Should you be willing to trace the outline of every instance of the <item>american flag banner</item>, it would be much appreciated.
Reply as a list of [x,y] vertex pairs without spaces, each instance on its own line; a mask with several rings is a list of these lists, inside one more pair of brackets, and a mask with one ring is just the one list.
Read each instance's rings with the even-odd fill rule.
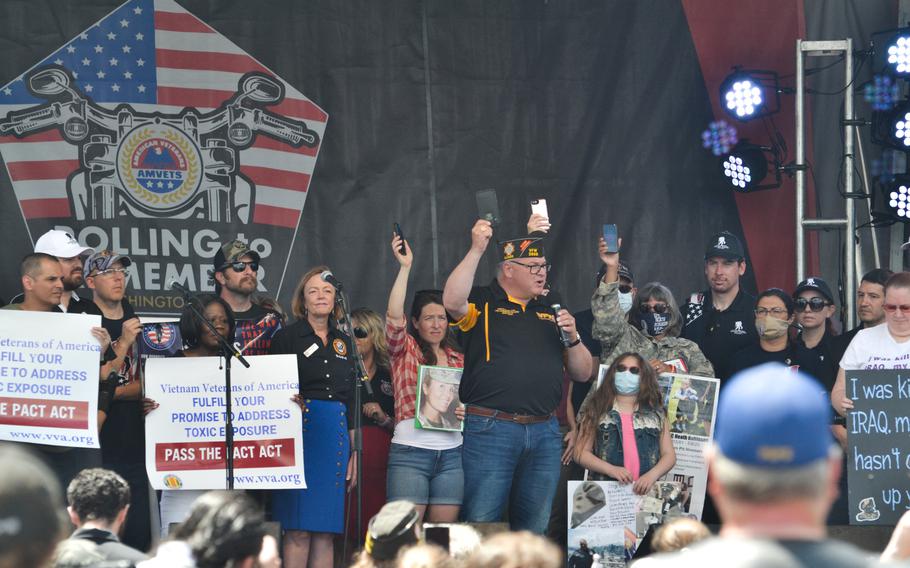
[[280,291],[328,118],[326,112],[243,50],[172,0],[129,0],[0,89],[0,152],[32,241],[49,228],[64,228],[87,246],[113,249],[132,258],[130,281],[137,310],[146,313],[175,313],[182,302],[164,288],[173,280],[195,290],[212,290],[208,273],[218,244],[238,237],[261,255],[260,293],[276,297]]

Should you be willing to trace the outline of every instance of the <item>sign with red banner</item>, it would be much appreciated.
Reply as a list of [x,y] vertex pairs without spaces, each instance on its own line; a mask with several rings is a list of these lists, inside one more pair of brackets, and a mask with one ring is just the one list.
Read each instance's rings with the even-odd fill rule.
[[[145,373],[145,394],[160,405],[146,416],[146,460],[148,476],[154,489],[223,489],[225,484],[226,444],[225,374],[219,358],[209,357],[148,358]],[[231,375],[231,395],[234,448],[235,487],[239,489],[263,489],[306,488],[303,466],[301,410],[290,398],[298,392],[296,355],[247,356],[251,368],[234,364]]]
[[91,327],[101,325],[101,316],[13,310],[0,310],[0,440],[71,447],[99,447],[97,416],[100,350],[99,342],[91,335]]
[[32,242],[51,227],[68,231],[83,245],[129,255],[130,299],[139,313],[179,313],[183,300],[167,289],[171,281],[196,291],[211,291],[210,269],[218,244],[239,238],[260,255],[259,292],[278,297],[329,115],[227,38],[172,0],[129,0],[0,89],[0,152]]

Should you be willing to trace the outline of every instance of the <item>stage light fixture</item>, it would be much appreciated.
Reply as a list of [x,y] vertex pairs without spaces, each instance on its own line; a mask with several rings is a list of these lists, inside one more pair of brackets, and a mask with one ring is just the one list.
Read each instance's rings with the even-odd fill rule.
[[891,111],[874,112],[872,118],[871,138],[874,143],[880,144],[904,151],[910,150],[910,101],[904,100],[896,105]]
[[[779,154],[774,147],[760,146],[743,141],[739,143],[728,153],[724,155],[721,165],[725,178],[734,191],[745,193],[776,188],[781,185]],[[774,179],[764,184],[769,172],[774,172]]]
[[910,28],[905,27],[876,33],[872,35],[872,41],[874,54],[873,61],[873,72],[878,73],[887,73],[902,76],[910,75]]
[[906,219],[910,214],[910,203],[908,203],[908,193],[910,193],[910,188],[904,184],[900,184],[893,187],[889,194],[889,198],[888,205],[891,211],[900,218]]
[[758,70],[745,70],[735,67],[733,72],[720,84],[720,101],[725,111],[732,117],[744,122],[776,113],[780,110],[780,92],[777,72]]
[[711,150],[715,156],[720,156],[728,152],[738,141],[736,129],[724,120],[718,120],[710,123],[708,127],[702,134],[703,147]]
[[900,95],[900,86],[895,79],[887,75],[875,75],[871,82],[867,83],[864,88],[864,100],[870,104],[875,111],[886,111],[891,109],[896,105]]
[[767,161],[763,152],[759,147],[747,144],[740,144],[731,152],[727,154],[723,162],[724,175],[736,191],[744,192],[761,183],[767,174]]

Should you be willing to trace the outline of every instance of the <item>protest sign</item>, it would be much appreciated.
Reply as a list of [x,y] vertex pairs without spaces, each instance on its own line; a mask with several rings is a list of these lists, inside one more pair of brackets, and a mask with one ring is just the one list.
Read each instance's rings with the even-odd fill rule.
[[[225,485],[226,451],[225,446],[225,385],[223,368],[216,357],[176,357],[172,358],[149,358],[145,364],[146,396],[155,400],[160,406],[146,416],[146,461],[149,480],[155,489],[223,489]],[[297,361],[295,355],[247,356],[251,368],[236,365],[232,367],[232,410],[234,433],[234,449],[235,487],[239,489],[270,489],[305,488],[303,461],[301,410],[290,398],[298,392]]]
[[100,358],[100,345],[91,333],[91,327],[100,325],[101,316],[12,310],[0,310],[0,440],[72,447],[99,447],[97,422]]
[[683,500],[680,506],[681,513],[691,515],[700,520],[705,500],[707,484],[707,468],[703,455],[704,448],[713,440],[714,424],[716,417],[716,399],[719,386],[719,379],[681,374],[661,374],[659,380],[671,432],[671,437],[676,454],[676,465],[664,476],[663,480],[681,484],[683,488]]
[[907,482],[910,467],[910,370],[846,370],[846,396],[853,400],[854,408],[847,416],[847,460],[849,515],[850,525],[895,525],[902,515],[910,506],[910,487]]
[[[569,513],[568,552],[570,557],[578,548],[580,540],[586,540],[590,548],[602,556],[604,566],[621,566],[629,559],[650,525],[665,522],[677,517],[701,518],[707,487],[707,468],[703,456],[703,450],[713,437],[719,379],[681,374],[660,374],[658,382],[676,455],[676,465],[654,485],[646,496],[637,496],[632,493],[632,484],[622,485],[614,481],[601,481],[569,482]],[[606,366],[600,365],[597,389],[605,376]]]

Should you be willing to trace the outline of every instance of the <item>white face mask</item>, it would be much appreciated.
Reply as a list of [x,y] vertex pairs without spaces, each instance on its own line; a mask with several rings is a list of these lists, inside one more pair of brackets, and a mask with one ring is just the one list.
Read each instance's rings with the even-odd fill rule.
[[623,293],[618,291],[617,294],[618,294],[619,306],[623,313],[628,313],[631,308],[633,304],[633,295],[631,291],[627,293]]

